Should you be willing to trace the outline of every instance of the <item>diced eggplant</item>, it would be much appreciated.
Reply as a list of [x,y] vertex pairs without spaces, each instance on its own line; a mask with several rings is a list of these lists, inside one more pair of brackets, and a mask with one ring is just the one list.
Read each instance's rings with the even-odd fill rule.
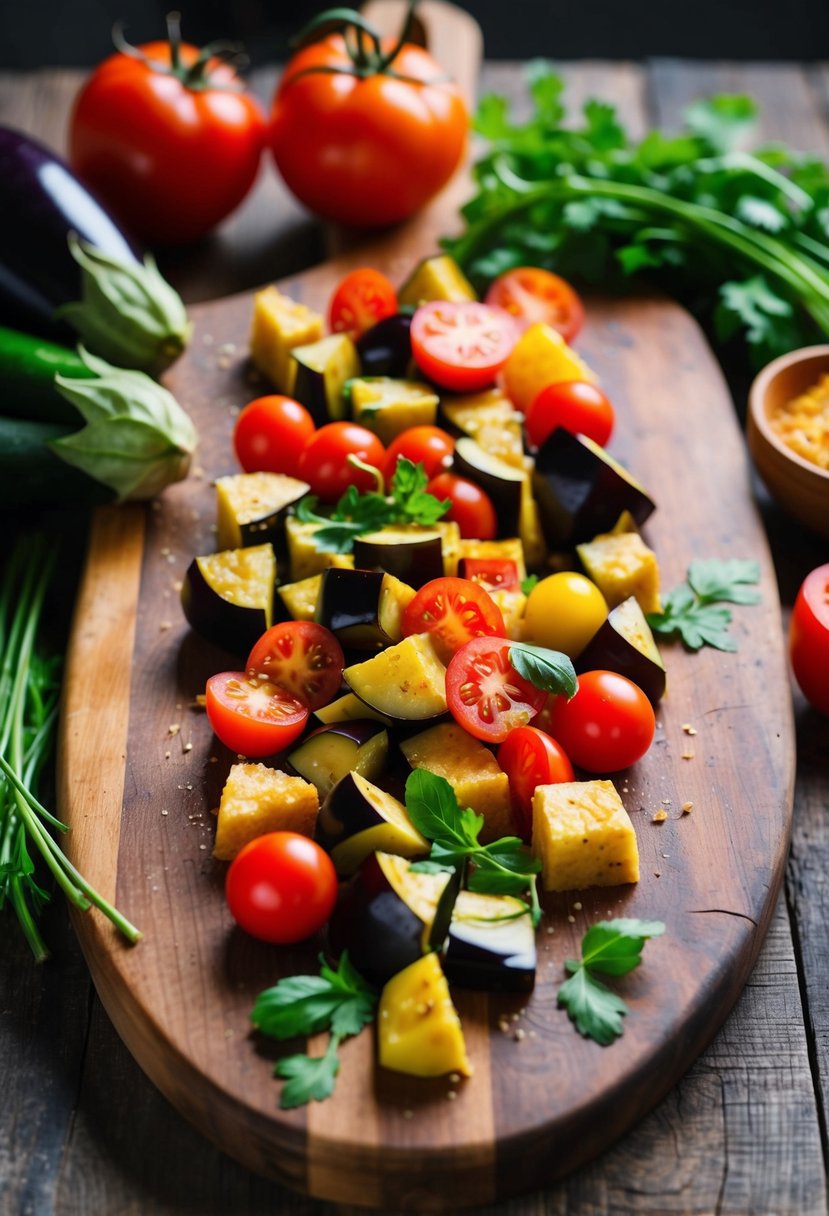
[[413,874],[406,859],[381,852],[368,856],[344,891],[329,922],[328,939],[332,953],[338,955],[346,948],[353,965],[368,982],[380,985],[421,956],[427,948],[430,928],[449,874]]
[[478,299],[474,289],[455,260],[450,255],[436,255],[424,259],[418,263],[408,278],[398,291],[398,301],[400,305],[417,307],[422,303],[433,300],[454,301],[460,302]]
[[413,588],[418,589],[426,583],[444,574],[443,538],[439,528],[387,528],[355,538],[353,554],[355,567],[361,569],[386,571]]
[[283,294],[274,286],[268,286],[255,294],[250,346],[251,358],[255,366],[280,393],[292,394],[297,365],[292,356],[293,348],[314,343],[324,336],[324,318],[306,305]]
[[314,618],[336,635],[344,647],[359,650],[377,650],[402,640],[402,613],[416,592],[391,574],[373,570],[328,568],[321,577],[321,588]]
[[272,545],[266,544],[240,549],[231,549],[193,559],[182,582],[181,601],[185,617],[193,630],[212,643],[237,654],[247,654],[254,643],[273,622],[274,587],[276,579],[276,562]]
[[479,393],[460,396],[441,396],[439,411],[440,422],[453,434],[470,436],[487,452],[518,468],[524,467],[524,448],[521,416],[515,409],[511,401],[498,389],[489,389]]
[[279,560],[286,552],[285,531],[289,508],[310,491],[310,486],[305,482],[287,475],[266,472],[236,474],[218,478],[216,482],[217,502],[217,544],[220,549],[232,549],[271,542]]
[[339,554],[318,549],[314,538],[322,525],[311,522],[302,522],[295,516],[288,516],[285,525],[285,534],[287,545],[290,576],[294,582],[300,582],[322,572],[330,566],[345,568],[353,568],[355,563],[352,554]]
[[346,667],[343,678],[355,694],[369,706],[393,719],[418,721],[436,718],[446,712],[445,669],[438,657],[428,634],[414,634],[365,661]]
[[408,377],[414,369],[410,338],[411,314],[399,313],[384,318],[363,333],[356,343],[362,372],[366,376]]
[[347,415],[347,404],[344,392],[346,382],[359,375],[359,362],[357,352],[352,340],[347,334],[335,333],[306,346],[295,347],[292,352],[296,367],[291,395],[308,409],[315,423],[320,426],[332,421],[344,419]]
[[314,712],[318,722],[327,725],[363,719],[371,719],[382,723],[387,726],[391,726],[395,724],[393,720],[386,715],[380,713],[360,700],[354,693],[347,693]]
[[652,703],[656,704],[664,694],[666,687],[666,669],[650,628],[640,606],[633,596],[614,608],[578,657],[576,667],[578,672],[593,670],[610,670],[625,676],[641,688]]
[[321,798],[326,796],[336,783],[352,770],[373,782],[379,777],[385,766],[388,754],[388,734],[382,723],[368,718],[323,726],[313,732],[288,754],[288,760],[294,771],[316,786]]
[[545,533],[550,544],[556,546],[574,545],[611,530],[623,511],[628,511],[640,526],[655,509],[655,504],[643,487],[601,447],[583,435],[574,435],[562,428],[555,428],[537,451],[533,483]]
[[519,534],[522,499],[522,487],[527,478],[527,473],[486,452],[475,440],[465,436],[457,440],[452,461],[452,471],[480,486],[489,496],[495,508],[498,524],[498,537],[513,537]]
[[534,984],[537,958],[534,932],[529,913],[520,901],[510,896],[489,895],[465,891],[458,895],[448,933],[442,965],[448,981],[462,987],[486,990],[524,992],[531,990]]
[[402,803],[354,771],[345,774],[329,792],[322,805],[317,823],[317,841],[330,855],[338,873],[346,876],[352,874],[368,855],[378,850],[394,853],[407,857],[423,856],[429,852],[429,844],[413,825]]
[[431,387],[416,380],[364,375],[348,382],[345,391],[353,420],[376,434],[384,445],[388,445],[404,431],[414,426],[435,424],[439,398]]
[[275,606],[275,611],[281,619],[288,619],[314,621],[322,579],[322,574],[316,574],[295,582],[278,585]]

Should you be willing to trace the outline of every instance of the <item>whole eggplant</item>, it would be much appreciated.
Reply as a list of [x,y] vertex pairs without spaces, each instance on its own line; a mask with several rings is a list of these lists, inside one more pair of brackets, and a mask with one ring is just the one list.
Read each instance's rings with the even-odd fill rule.
[[65,342],[80,338],[100,355],[119,365],[161,371],[183,348],[190,331],[181,299],[85,186],[52,151],[20,131],[0,125],[0,317],[0,324]]

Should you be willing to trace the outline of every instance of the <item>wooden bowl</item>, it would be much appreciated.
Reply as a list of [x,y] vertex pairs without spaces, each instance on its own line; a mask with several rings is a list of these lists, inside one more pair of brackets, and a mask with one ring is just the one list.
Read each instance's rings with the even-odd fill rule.
[[795,453],[772,429],[769,420],[772,411],[779,405],[798,396],[817,383],[822,375],[829,372],[829,345],[818,345],[793,351],[774,360],[757,375],[750,389],[747,422],[747,436],[748,446],[758,472],[772,496],[791,517],[824,537],[829,537],[829,472]]

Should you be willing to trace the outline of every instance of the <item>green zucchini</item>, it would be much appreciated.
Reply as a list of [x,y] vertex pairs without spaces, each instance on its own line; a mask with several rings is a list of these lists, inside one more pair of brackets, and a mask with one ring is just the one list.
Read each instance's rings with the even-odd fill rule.
[[74,423],[76,427],[81,423],[81,414],[55,389],[54,380],[56,373],[71,379],[89,377],[89,372],[78,354],[72,350],[40,338],[0,326],[0,413],[8,417],[34,419],[46,422]]
[[0,508],[55,505],[92,506],[115,499],[114,491],[63,460],[50,449],[49,442],[78,430],[77,425],[0,417]]

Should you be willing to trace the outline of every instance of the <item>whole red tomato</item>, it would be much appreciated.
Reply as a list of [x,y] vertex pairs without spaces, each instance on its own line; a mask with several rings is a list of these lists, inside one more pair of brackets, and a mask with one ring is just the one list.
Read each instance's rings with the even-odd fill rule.
[[405,42],[397,48],[363,36],[348,39],[357,56],[357,41],[362,49],[363,63],[355,62],[343,37],[337,33],[300,50],[287,64],[273,103],[269,141],[277,167],[291,191],[317,215],[355,227],[378,227],[401,221],[423,206],[450,178],[463,156],[468,128],[468,112],[459,90],[425,50]]
[[268,943],[289,944],[303,940],[319,930],[328,920],[336,901],[338,886],[335,868],[328,855],[312,839],[294,832],[282,831],[268,833],[249,842],[232,862],[226,877],[226,897],[231,914],[241,928],[253,936]]
[[810,571],[800,587],[791,618],[789,640],[791,662],[794,674],[803,693],[815,709],[829,716],[829,563]]
[[265,119],[258,102],[242,90],[239,79],[230,66],[212,58],[196,70],[200,50],[180,41],[175,23],[169,24],[170,40],[153,42],[112,55],[93,71],[76,99],[70,120],[69,153],[72,168],[101,198],[130,232],[149,244],[174,244],[194,240],[211,230],[243,200],[256,176],[264,143]]
[[318,429],[302,450],[297,469],[298,476],[308,482],[312,492],[325,502],[336,502],[352,483],[363,493],[377,488],[377,479],[368,472],[355,467],[347,461],[350,454],[381,471],[385,464],[385,449],[377,436],[358,424],[346,421],[337,421],[325,425]]

